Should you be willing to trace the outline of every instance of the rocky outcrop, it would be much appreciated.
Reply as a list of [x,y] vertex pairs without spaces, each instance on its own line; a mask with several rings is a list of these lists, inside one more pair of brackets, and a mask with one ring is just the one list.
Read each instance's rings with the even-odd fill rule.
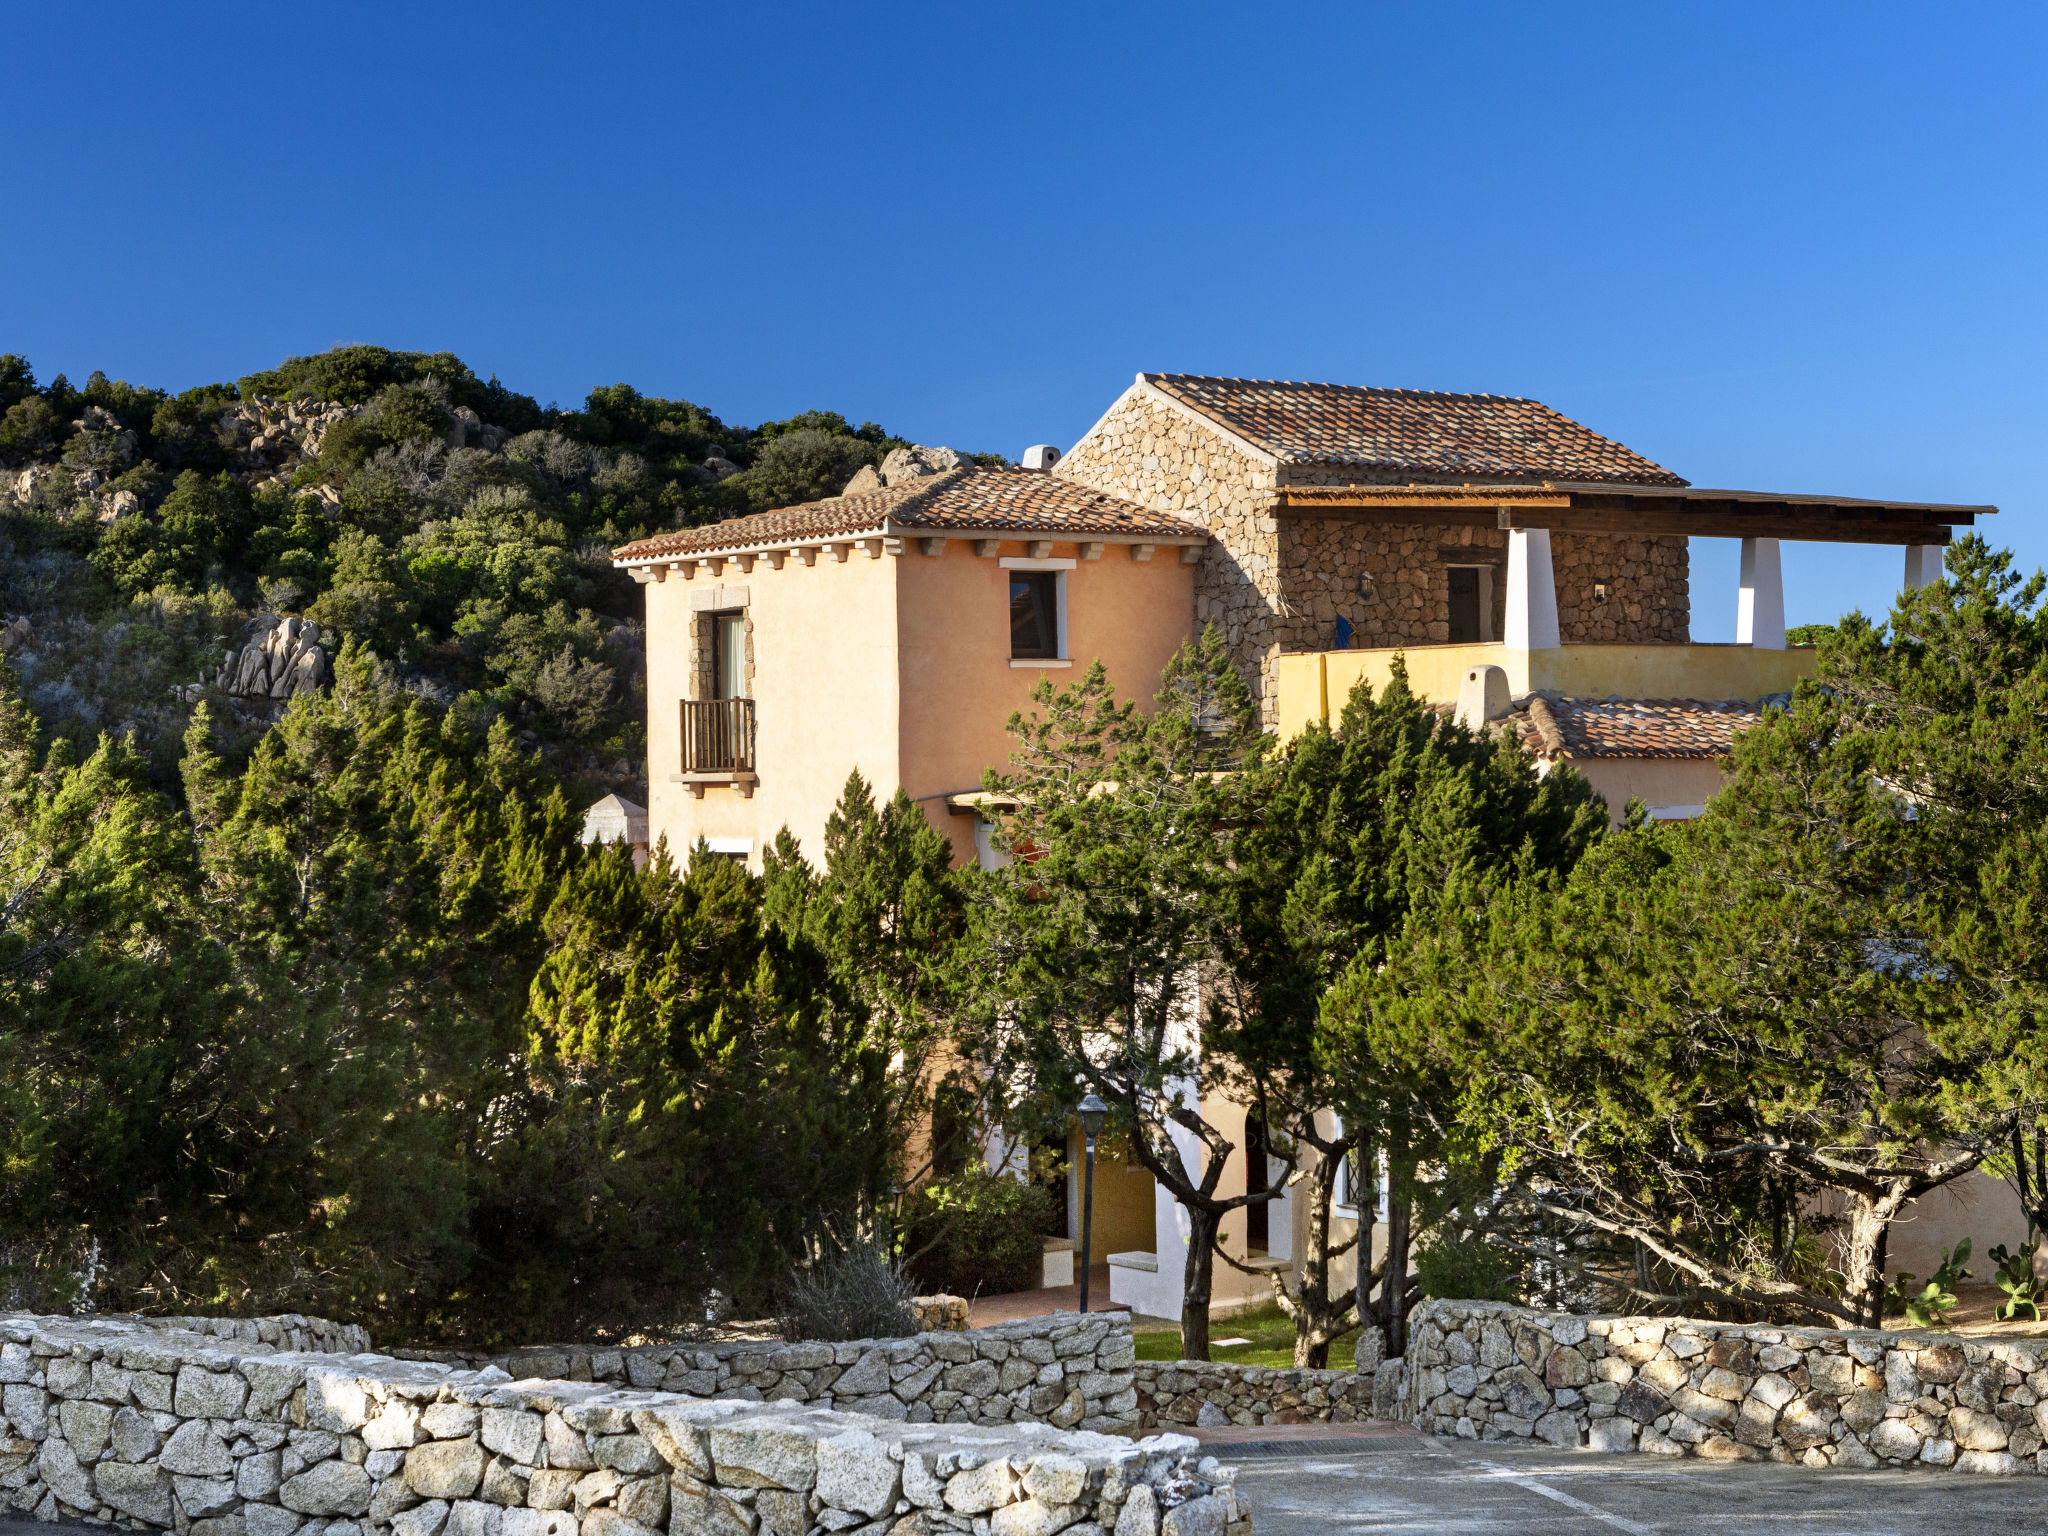
[[320,645],[321,627],[311,620],[260,612],[245,625],[236,648],[228,650],[213,685],[221,692],[237,698],[285,701],[300,692],[314,691],[329,679],[329,663]]
[[879,466],[863,466],[843,489],[841,495],[858,495],[936,475],[967,465],[972,462],[953,448],[938,446],[912,445],[891,450]]

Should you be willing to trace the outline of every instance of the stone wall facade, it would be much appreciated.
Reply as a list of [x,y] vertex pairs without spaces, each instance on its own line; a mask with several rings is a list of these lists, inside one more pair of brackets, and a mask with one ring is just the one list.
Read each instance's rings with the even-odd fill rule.
[[[1279,464],[1248,452],[1223,433],[1138,385],[1052,471],[1095,489],[1203,523],[1217,536],[1197,567],[1195,623],[1218,625],[1272,718],[1274,658],[1280,654],[1335,649],[1337,619],[1350,622],[1353,646],[1374,648],[1449,643],[1449,568],[1460,563],[1492,567],[1492,637],[1505,631],[1507,533],[1469,523],[1387,524],[1276,510],[1277,491],[1288,485],[1368,484],[1411,479],[1328,465]],[[1567,643],[1682,643],[1690,639],[1689,555],[1685,538],[1558,534],[1551,541],[1561,638]],[[1117,680],[1127,694],[1149,689],[1150,680]]]
[[560,1381],[511,1381],[501,1372],[379,1356],[296,1353],[126,1320],[0,1317],[0,1502],[43,1519],[86,1519],[197,1536],[779,1536],[855,1530],[862,1536],[1052,1536],[1250,1536],[1251,1520],[1226,1470],[1182,1435],[1136,1441],[1036,1424],[988,1427],[899,1424],[787,1402],[705,1401],[672,1393]]
[[1556,1446],[1722,1460],[1774,1460],[1821,1468],[1931,1467],[1992,1474],[2048,1472],[2048,1341],[1989,1341],[1877,1331],[1729,1325],[1679,1319],[1566,1316],[1489,1303],[1429,1301],[1415,1313],[1407,1359],[1381,1368],[1377,1400],[1382,1416],[1406,1419],[1425,1431],[1474,1439],[1538,1439]]
[[1182,1425],[1202,1427],[1276,1425],[1317,1422],[1346,1423],[1370,1419],[1374,1375],[1353,1370],[1263,1368],[1223,1362],[1139,1361],[1134,1369],[1139,1428]]
[[1091,1431],[1125,1431],[1139,1423],[1139,1400],[1134,1384],[1135,1348],[1127,1314],[1057,1313],[968,1332],[939,1330],[904,1338],[832,1343],[752,1341],[613,1349],[576,1347],[520,1350],[506,1354],[422,1357],[471,1366],[490,1366],[515,1377],[556,1378],[664,1391],[693,1397],[813,1404],[899,1421],[992,1424],[1031,1419]]
[[[1274,657],[1281,645],[1276,626],[1281,556],[1279,522],[1273,510],[1278,468],[1246,453],[1225,437],[1138,385],[1119,400],[1093,431],[1056,464],[1052,473],[1103,492],[1206,525],[1217,539],[1204,550],[1196,570],[1195,626],[1216,625],[1225,637],[1242,672],[1271,712]],[[1157,679],[1111,679],[1124,696],[1146,698],[1155,690]]]

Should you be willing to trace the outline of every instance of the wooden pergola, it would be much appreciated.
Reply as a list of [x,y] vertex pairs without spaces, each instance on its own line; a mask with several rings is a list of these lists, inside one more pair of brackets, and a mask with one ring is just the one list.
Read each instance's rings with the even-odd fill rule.
[[1996,506],[1922,503],[1686,487],[1640,486],[1608,483],[1282,487],[1276,508],[1283,513],[1369,523],[1425,523],[1555,532],[1836,542],[1939,547],[1952,541],[1953,530],[1998,512]]

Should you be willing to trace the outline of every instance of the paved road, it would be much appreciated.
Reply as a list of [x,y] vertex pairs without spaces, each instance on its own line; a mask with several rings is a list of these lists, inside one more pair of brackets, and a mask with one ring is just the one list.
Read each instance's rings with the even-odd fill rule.
[[1722,1465],[1647,1457],[1562,1453],[1538,1447],[1392,1437],[1360,1445],[1319,1447],[1310,1442],[1272,1446],[1278,1455],[1218,1446],[1215,1453],[1239,1466],[1239,1486],[1251,1503],[1257,1536],[1606,1536],[1903,1536],[1991,1536],[2048,1531],[2048,1479],[1969,1477],[1931,1472],[1822,1472],[1769,1464]]

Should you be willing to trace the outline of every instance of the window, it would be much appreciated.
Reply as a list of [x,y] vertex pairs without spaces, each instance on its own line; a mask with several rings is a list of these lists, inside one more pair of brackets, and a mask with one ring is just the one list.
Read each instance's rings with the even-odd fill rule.
[[1055,659],[1059,657],[1058,592],[1058,572],[1014,570],[1008,572],[1012,657],[1019,659]]
[[712,614],[713,680],[713,698],[720,700],[742,699],[748,696],[746,684],[746,615],[743,610]]
[[1475,567],[1452,567],[1448,569],[1449,587],[1449,639],[1451,643],[1476,643],[1480,637],[1479,572]]

